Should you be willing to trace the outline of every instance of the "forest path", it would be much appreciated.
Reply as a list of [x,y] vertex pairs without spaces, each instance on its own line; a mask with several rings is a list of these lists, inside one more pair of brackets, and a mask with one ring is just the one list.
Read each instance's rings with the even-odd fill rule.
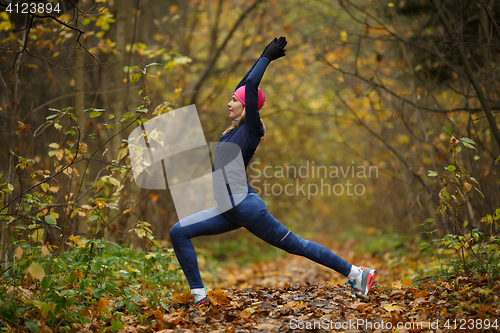
[[290,255],[284,259],[266,263],[255,264],[247,268],[222,269],[219,274],[225,278],[214,285],[208,296],[213,305],[197,307],[185,304],[182,295],[177,296],[178,303],[174,302],[171,311],[162,317],[165,327],[162,333],[193,332],[308,332],[312,330],[316,332],[346,331],[351,332],[371,331],[402,332],[437,332],[456,331],[455,327],[475,331],[489,327],[486,331],[497,330],[500,308],[493,305],[499,301],[495,295],[500,291],[500,280],[489,290],[483,278],[473,280],[463,276],[448,282],[424,282],[418,285],[408,280],[402,281],[397,279],[412,272],[412,266],[419,264],[415,259],[402,260],[408,264],[390,264],[392,253],[386,253],[383,258],[360,255],[352,251],[349,243],[329,244],[329,248],[348,261],[377,269],[376,280],[366,301],[355,297],[343,284],[346,280],[343,276],[306,259]]

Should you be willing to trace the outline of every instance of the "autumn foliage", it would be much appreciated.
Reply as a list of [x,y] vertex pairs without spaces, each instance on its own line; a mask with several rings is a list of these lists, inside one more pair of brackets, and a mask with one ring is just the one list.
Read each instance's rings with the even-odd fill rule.
[[[498,230],[500,217],[499,184],[500,133],[498,124],[500,5],[497,1],[407,0],[377,0],[301,1],[255,0],[246,2],[193,0],[183,1],[84,0],[75,2],[46,0],[66,4],[61,13],[18,13],[6,10],[10,1],[0,2],[0,143],[0,226],[1,282],[0,329],[20,332],[94,330],[100,327],[115,332],[130,327],[156,331],[178,328],[216,330],[231,322],[234,328],[281,331],[289,327],[292,318],[374,318],[391,321],[483,319],[497,318],[500,253]],[[229,123],[226,105],[237,83],[274,36],[287,35],[287,54],[281,61],[270,65],[261,83],[267,99],[261,114],[268,131],[248,170],[249,179],[264,200],[270,212],[292,230],[313,238],[319,233],[325,241],[345,241],[349,261],[370,258],[391,273],[379,281],[369,303],[352,298],[331,279],[339,278],[333,273],[308,285],[305,281],[262,287],[247,274],[228,274],[235,254],[258,260],[270,253],[266,247],[229,235],[214,236],[213,244],[194,241],[202,254],[200,264],[212,283],[231,283],[231,276],[243,276],[250,282],[231,285],[227,290],[216,288],[208,295],[214,304],[207,310],[189,310],[190,298],[171,247],[168,230],[178,219],[169,190],[143,190],[134,183],[126,138],[131,131],[153,117],[195,103],[208,142],[217,140]],[[291,172],[307,165],[350,171],[303,176]],[[358,193],[318,192],[322,189],[348,189],[349,183]],[[217,266],[228,270],[217,279]],[[293,188],[292,195],[277,190]],[[376,173],[358,173],[371,167]],[[299,275],[304,281],[315,274]]]

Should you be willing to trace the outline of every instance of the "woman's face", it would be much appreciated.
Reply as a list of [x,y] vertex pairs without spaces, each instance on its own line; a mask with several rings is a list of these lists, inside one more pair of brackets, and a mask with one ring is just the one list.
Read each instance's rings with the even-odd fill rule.
[[233,95],[231,100],[228,104],[229,110],[229,116],[231,120],[233,120],[240,116],[241,116],[242,112],[243,112],[244,106],[234,94]]

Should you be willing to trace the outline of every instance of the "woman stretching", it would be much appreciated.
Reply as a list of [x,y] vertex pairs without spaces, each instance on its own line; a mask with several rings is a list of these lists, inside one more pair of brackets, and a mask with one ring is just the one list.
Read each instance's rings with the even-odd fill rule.
[[[200,212],[178,222],[171,228],[170,235],[177,258],[187,279],[196,304],[209,304],[199,271],[196,255],[190,239],[198,236],[219,234],[227,232],[243,227],[266,242],[289,253],[302,256],[332,269],[347,277],[352,292],[356,294],[367,295],[373,283],[375,275],[375,270],[364,267],[358,267],[350,264],[323,246],[316,243],[300,238],[289,230],[268,212],[263,201],[248,184],[248,193],[235,206],[234,193],[230,194],[232,206],[223,210],[218,201],[218,207],[211,208],[210,214],[205,211]],[[238,85],[228,105],[229,109],[229,116],[233,123],[223,134],[219,139],[219,145],[226,143],[236,144],[242,153],[245,171],[264,133],[265,128],[259,114],[265,100],[265,96],[263,92],[258,86],[269,63],[285,55],[286,37],[281,37],[272,41],[265,49],[261,56],[256,62]],[[198,222],[192,223],[186,223],[186,219],[198,216],[203,217],[203,213],[210,218],[200,218]],[[213,214],[218,208],[221,214]],[[213,161],[217,160],[217,152]]]

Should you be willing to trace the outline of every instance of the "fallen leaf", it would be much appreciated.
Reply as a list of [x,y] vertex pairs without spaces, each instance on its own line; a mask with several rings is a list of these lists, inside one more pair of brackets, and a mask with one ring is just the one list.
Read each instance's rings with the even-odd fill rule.
[[231,301],[223,291],[219,289],[214,289],[216,290],[210,290],[207,294],[207,296],[213,305],[229,305]]
[[399,312],[401,309],[401,307],[396,304],[389,304],[385,306],[384,309],[390,312],[394,311]]

